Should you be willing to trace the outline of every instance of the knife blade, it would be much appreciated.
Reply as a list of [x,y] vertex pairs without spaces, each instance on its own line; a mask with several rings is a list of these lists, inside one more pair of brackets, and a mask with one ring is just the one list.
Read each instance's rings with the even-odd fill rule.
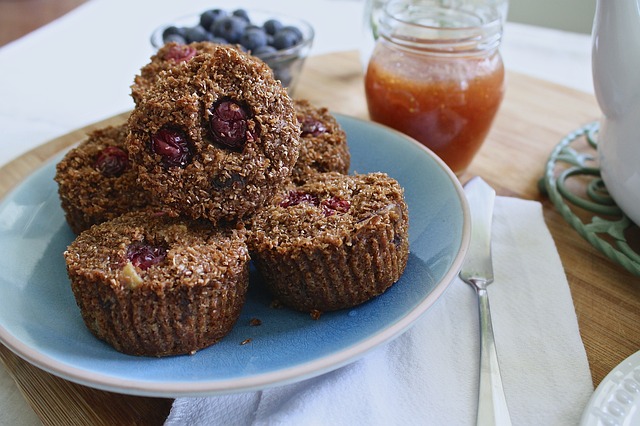
[[478,408],[476,420],[476,425],[511,425],[510,417],[501,378],[492,324],[487,286],[494,281],[491,246],[491,232],[495,199],[496,195],[495,190],[479,177],[474,177],[464,187],[470,210],[471,226],[471,238],[468,252],[459,274],[460,278],[475,289],[478,299],[480,327],[480,365],[478,403]]
[[464,187],[465,192],[470,210],[471,222],[471,235],[469,248],[459,275],[466,283],[470,280],[484,280],[485,284],[490,284],[494,280],[491,253],[491,229],[495,199],[496,194],[494,189],[489,186],[481,177],[473,177]]

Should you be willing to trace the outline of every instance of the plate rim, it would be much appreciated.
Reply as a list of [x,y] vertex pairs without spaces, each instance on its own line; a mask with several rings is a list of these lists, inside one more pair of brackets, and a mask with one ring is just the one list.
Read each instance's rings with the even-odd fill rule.
[[[91,371],[62,362],[42,353],[14,336],[0,323],[0,342],[20,358],[37,367],[55,376],[77,383],[102,390],[132,395],[156,397],[207,396],[251,391],[298,382],[339,368],[360,358],[373,349],[399,336],[413,325],[440,297],[456,278],[469,246],[470,236],[469,208],[463,188],[457,177],[445,163],[429,149],[414,139],[390,127],[368,120],[353,116],[332,112],[338,121],[353,121],[362,126],[371,126],[378,127],[383,131],[395,134],[428,154],[446,175],[452,183],[462,208],[462,232],[459,250],[453,260],[449,269],[424,299],[403,317],[371,336],[355,344],[320,358],[270,372],[242,377],[215,381],[208,380],[198,381],[148,381],[128,379]],[[70,148],[73,144],[57,151],[53,157],[40,164],[23,178],[0,199],[2,203],[18,190],[25,181],[48,165],[61,153]]]
[[[640,349],[626,358],[614,367],[599,384],[590,398],[583,411],[580,422],[580,426],[595,426],[603,424],[597,414],[610,415],[602,410],[608,401],[600,401],[600,397],[609,396],[620,391],[623,384],[618,376],[622,374],[626,376],[636,369],[640,368]],[[635,409],[640,410],[640,396],[636,394],[633,403],[637,408]],[[614,419],[618,421],[626,421],[627,413],[623,413],[623,417]]]

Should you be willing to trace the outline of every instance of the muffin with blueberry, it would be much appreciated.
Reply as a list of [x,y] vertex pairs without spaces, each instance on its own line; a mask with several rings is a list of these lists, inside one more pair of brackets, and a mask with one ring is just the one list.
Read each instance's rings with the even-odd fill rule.
[[170,217],[150,210],[129,213],[95,226],[79,235],[64,254],[73,293],[85,324],[96,337],[107,342],[120,352],[133,355],[162,356],[193,353],[217,342],[229,333],[238,318],[246,297],[249,257],[243,229],[215,228],[207,221],[199,222]]
[[348,173],[350,164],[350,155],[345,132],[332,114],[325,107],[318,107],[303,99],[295,99],[294,104],[296,109],[297,117],[301,127],[301,144],[299,158],[293,170],[292,179],[297,183],[303,183],[311,176],[317,173],[330,172]]
[[110,126],[90,132],[87,138],[76,147],[70,150],[56,166],[55,180],[58,184],[58,192],[63,210],[68,224],[75,233],[79,233],[92,226],[133,210],[138,210],[152,204],[151,196],[136,183],[137,175],[128,158],[127,150],[124,143],[128,132],[125,124],[118,126]]
[[285,305],[300,311],[321,312],[353,307],[383,293],[401,277],[407,262],[409,250],[408,235],[408,212],[402,189],[396,180],[382,173],[346,175],[335,172],[318,174],[304,185],[287,188],[276,195],[271,204],[253,217],[249,239],[249,247],[253,261],[273,296]]
[[258,59],[228,46],[217,45],[212,53],[196,55],[183,66],[161,73],[131,114],[128,123],[130,131],[126,144],[132,161],[137,169],[139,182],[156,196],[171,214],[187,216],[194,219],[204,218],[214,222],[236,220],[252,214],[266,203],[285,180],[289,178],[299,154],[300,130],[292,100],[267,66]]

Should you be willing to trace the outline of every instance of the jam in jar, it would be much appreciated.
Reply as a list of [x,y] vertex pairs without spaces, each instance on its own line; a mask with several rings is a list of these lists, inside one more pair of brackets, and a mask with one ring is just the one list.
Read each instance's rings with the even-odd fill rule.
[[394,0],[386,5],[378,26],[378,38],[369,62],[365,78],[365,90],[370,117],[374,121],[390,126],[414,138],[432,150],[459,176],[464,172],[486,138],[502,100],[504,91],[504,67],[499,51],[503,23],[496,10],[491,8],[457,9],[431,5],[427,2],[417,2],[409,0]]

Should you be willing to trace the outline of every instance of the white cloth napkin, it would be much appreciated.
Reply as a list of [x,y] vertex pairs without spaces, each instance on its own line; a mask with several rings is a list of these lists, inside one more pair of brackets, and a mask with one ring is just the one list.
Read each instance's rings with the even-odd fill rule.
[[[477,300],[473,289],[457,278],[442,296],[411,329],[393,341],[372,351],[358,361],[332,372],[294,384],[254,392],[199,398],[177,398],[165,425],[382,425],[475,425],[478,384],[479,337]],[[497,196],[493,226],[493,244],[495,282],[488,287],[498,354],[507,401],[514,425],[576,425],[593,391],[593,385],[567,281],[553,240],[545,224],[540,203]]]

